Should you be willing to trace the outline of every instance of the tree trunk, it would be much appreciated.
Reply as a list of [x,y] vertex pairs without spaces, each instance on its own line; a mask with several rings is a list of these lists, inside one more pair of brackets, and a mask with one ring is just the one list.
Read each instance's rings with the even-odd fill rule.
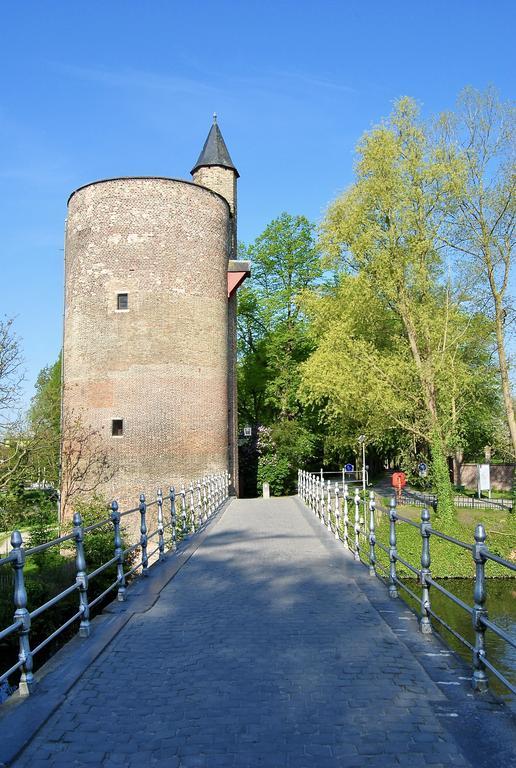
[[503,327],[503,309],[499,300],[495,300],[495,324],[497,347],[499,362],[503,399],[507,422],[511,439],[513,455],[516,457],[516,422],[509,377],[508,366],[505,350]]
[[400,306],[400,314],[404,324],[413,358],[419,375],[428,416],[430,429],[430,445],[432,461],[431,474],[435,487],[437,499],[436,517],[444,524],[453,524],[456,519],[454,506],[453,492],[450,480],[446,453],[438,417],[434,382],[425,368],[418,344],[415,327],[409,312],[406,307]]

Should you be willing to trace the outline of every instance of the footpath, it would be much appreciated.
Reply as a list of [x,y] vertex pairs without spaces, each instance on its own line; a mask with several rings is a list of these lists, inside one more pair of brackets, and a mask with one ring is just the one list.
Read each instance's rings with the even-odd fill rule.
[[[208,528],[200,545],[150,603],[138,610],[138,596],[112,610],[121,612],[129,605],[133,613],[77,681],[12,765],[18,768],[94,767],[221,768],[354,768],[404,766],[408,768],[513,768],[516,764],[516,732],[513,712],[493,697],[472,695],[467,668],[436,637],[419,635],[416,619],[401,600],[389,600],[386,588],[336,542],[296,498],[234,500]],[[153,568],[163,581],[172,559]],[[22,717],[31,700],[17,706],[16,716]],[[0,714],[0,744],[3,724]]]

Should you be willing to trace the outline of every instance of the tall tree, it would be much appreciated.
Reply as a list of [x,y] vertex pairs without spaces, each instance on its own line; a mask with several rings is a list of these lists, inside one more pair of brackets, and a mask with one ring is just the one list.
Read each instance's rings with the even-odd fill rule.
[[12,319],[0,319],[0,489],[5,490],[14,477],[16,477],[26,462],[27,450],[26,442],[22,439],[22,428],[17,410],[20,394],[20,386],[23,380],[22,359],[20,343],[15,331]]
[[[287,487],[297,468],[294,464],[310,454],[313,441],[311,430],[306,425],[306,414],[302,414],[297,392],[300,378],[299,365],[310,354],[311,346],[306,331],[306,319],[299,307],[298,298],[302,291],[315,283],[321,275],[320,257],[315,241],[314,226],[303,216],[294,216],[284,213],[269,224],[261,235],[249,247],[241,246],[241,253],[252,262],[252,276],[239,298],[239,407],[241,418],[272,428],[262,447],[262,465],[265,465],[265,454],[272,445],[285,470],[283,479]],[[277,478],[278,488],[282,478]]]
[[501,385],[506,418],[514,457],[516,457],[516,425],[506,344],[507,328],[515,320],[514,299],[510,294],[510,279],[513,269],[516,204],[515,122],[516,110],[512,104],[501,102],[495,89],[489,87],[484,93],[468,87],[460,95],[457,114],[443,116],[442,123],[453,147],[457,148],[464,167],[464,182],[459,190],[458,199],[459,204],[450,210],[450,230],[442,235],[442,242],[459,254],[472,280],[472,295],[489,309],[495,331]]
[[419,117],[419,111],[413,99],[404,98],[397,103],[394,112],[386,123],[365,134],[359,145],[355,184],[330,206],[322,228],[322,245],[330,257],[345,269],[361,273],[375,295],[393,311],[400,322],[411,354],[424,421],[424,431],[431,447],[433,473],[440,499],[440,515],[451,519],[453,515],[452,491],[447,469],[445,437],[439,401],[441,397],[437,377],[442,339],[437,318],[442,308],[442,264],[437,242],[449,215],[448,204],[461,180],[461,165],[443,147],[434,145]]
[[[314,352],[302,367],[302,383],[300,393],[303,401],[318,408],[327,426],[325,438],[328,448],[343,457],[356,450],[358,436],[366,433],[369,446],[382,456],[403,457],[408,468],[427,458],[428,431],[425,410],[417,373],[402,325],[397,314],[376,296],[364,273],[356,276],[341,274],[337,285],[304,295],[304,308],[310,320],[310,332],[314,339]],[[441,340],[435,372],[439,414],[445,444],[450,451],[459,449],[476,455],[487,442],[494,443],[500,416],[500,406],[495,370],[491,362],[492,336],[487,318],[469,313],[456,307],[443,291],[441,311],[436,315],[434,332],[439,331]]]
[[57,488],[59,484],[59,469],[61,406],[61,354],[53,365],[43,368],[38,375],[35,387],[36,391],[31,403],[28,414],[29,430],[32,441],[31,457],[30,461],[35,479],[46,482]]

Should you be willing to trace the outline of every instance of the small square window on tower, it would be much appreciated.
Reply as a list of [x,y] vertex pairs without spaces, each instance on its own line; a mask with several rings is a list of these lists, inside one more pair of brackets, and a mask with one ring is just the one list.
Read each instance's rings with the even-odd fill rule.
[[121,419],[113,419],[112,422],[112,436],[123,436],[123,420]]
[[117,296],[117,310],[128,310],[128,293],[118,293]]

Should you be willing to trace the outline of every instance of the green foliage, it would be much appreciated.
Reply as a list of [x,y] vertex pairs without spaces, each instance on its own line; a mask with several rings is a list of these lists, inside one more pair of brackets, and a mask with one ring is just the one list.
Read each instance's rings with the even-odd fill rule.
[[[470,552],[435,536],[431,536],[430,548],[431,556],[431,572],[434,578],[473,578],[475,574],[474,563]],[[421,539],[420,532],[411,526],[401,523],[397,523],[397,549],[401,557],[419,569],[421,560]],[[449,526],[444,526],[436,518],[433,523],[437,529],[467,543],[474,544],[474,525],[468,525],[455,521]],[[490,536],[488,541],[490,552],[511,560],[511,553],[516,546],[516,536],[513,532],[513,536],[501,537]],[[389,521],[383,514],[376,530],[377,541],[389,547]],[[486,568],[487,576],[495,578],[510,578],[511,574],[507,569],[495,563],[489,563]],[[378,560],[385,569],[389,567],[388,556],[377,546],[376,553]],[[412,579],[415,575],[398,562],[397,567],[398,575],[402,578]]]
[[282,495],[296,492],[297,471],[300,466],[304,466],[312,456],[316,439],[310,431],[297,421],[279,421],[271,427],[259,427],[257,447],[258,455],[258,490],[260,491],[263,483],[268,482],[273,495]]
[[61,354],[58,359],[53,365],[44,368],[40,371],[35,385],[36,391],[31,403],[28,416],[29,427],[32,438],[32,447],[30,453],[30,464],[33,480],[45,482],[57,489],[59,482],[59,461],[60,439],[61,405]]
[[[58,536],[57,523],[57,507],[53,504],[53,509],[45,504],[40,504],[32,507],[28,518],[29,526],[30,546],[35,547],[50,541]],[[43,552],[33,555],[33,560],[39,569],[50,568],[55,565],[62,559],[60,552],[59,547],[53,547]]]
[[[300,366],[314,348],[307,330],[307,322],[299,301],[302,291],[315,284],[321,275],[321,266],[314,236],[314,227],[304,216],[292,216],[285,213],[271,222],[253,244],[241,247],[241,256],[252,260],[252,276],[248,284],[239,294],[238,335],[239,360],[238,364],[239,414],[241,423],[271,427],[270,438],[275,446],[264,444],[264,435],[260,437],[257,483],[269,482],[274,493],[284,493],[293,488],[298,463],[311,453],[316,441],[312,434],[317,429],[309,411],[302,408],[298,394],[301,373]],[[248,452],[252,444],[247,444],[245,457],[248,464],[255,464]],[[256,492],[256,488],[249,487],[246,492]]]
[[435,515],[440,524],[447,526],[453,524],[455,513],[453,499],[453,490],[450,482],[448,465],[440,436],[435,429],[431,435],[430,446],[432,459],[430,469],[430,475],[433,482],[437,499],[437,507]]
[[[84,538],[84,549],[88,570],[93,570],[113,557],[114,549],[114,538],[113,527],[111,523],[107,524],[87,533]],[[105,499],[98,495],[94,495],[90,500],[76,500],[74,507],[74,512],[79,513],[82,519],[82,524],[84,528],[110,517],[109,505]],[[97,578],[107,585],[116,576],[116,569],[114,565]]]

